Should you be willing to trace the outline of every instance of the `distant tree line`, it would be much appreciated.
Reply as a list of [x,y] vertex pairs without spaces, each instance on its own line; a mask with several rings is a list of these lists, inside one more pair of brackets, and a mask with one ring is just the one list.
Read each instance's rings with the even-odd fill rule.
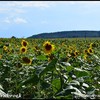
[[83,38],[90,37],[100,37],[100,31],[63,31],[59,32],[55,32],[47,33],[42,33],[35,35],[33,35],[27,38],[73,38],[80,37],[78,38],[85,37]]

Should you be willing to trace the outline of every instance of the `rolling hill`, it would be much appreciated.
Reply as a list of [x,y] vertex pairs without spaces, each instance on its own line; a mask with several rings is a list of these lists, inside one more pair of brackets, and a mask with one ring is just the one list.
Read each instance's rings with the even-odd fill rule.
[[77,38],[88,37],[100,37],[100,31],[62,31],[58,32],[54,32],[46,33],[42,33],[35,35],[33,35],[27,38],[74,38],[79,37]]

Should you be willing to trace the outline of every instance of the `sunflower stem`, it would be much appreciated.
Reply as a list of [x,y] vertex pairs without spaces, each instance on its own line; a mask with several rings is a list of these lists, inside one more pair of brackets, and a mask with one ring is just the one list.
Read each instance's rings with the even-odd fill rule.
[[53,72],[52,70],[51,82],[53,81]]

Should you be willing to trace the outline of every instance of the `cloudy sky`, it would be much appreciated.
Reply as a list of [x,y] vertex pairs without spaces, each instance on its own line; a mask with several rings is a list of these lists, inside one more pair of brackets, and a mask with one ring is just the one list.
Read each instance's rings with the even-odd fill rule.
[[0,1],[0,37],[3,37],[8,38],[12,36],[21,37],[25,37],[25,38],[33,35],[45,32],[51,32],[62,31],[81,30],[100,30],[100,1]]

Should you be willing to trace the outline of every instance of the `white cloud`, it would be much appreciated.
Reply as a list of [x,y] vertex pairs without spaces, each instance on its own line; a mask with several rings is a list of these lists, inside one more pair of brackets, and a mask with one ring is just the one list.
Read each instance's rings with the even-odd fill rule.
[[8,11],[8,9],[6,8],[0,8],[0,13],[4,13]]
[[[25,13],[28,11],[27,8],[32,7],[41,8],[45,8],[43,9],[55,6],[59,6],[59,8],[61,4],[64,5],[75,5],[77,4],[82,6],[82,10],[83,9],[85,10],[81,13],[86,12],[84,13],[88,12],[87,13],[91,11],[91,12],[95,11],[93,12],[97,12],[97,7],[99,7],[100,5],[100,1],[2,1],[4,2],[0,2],[0,13],[7,13],[8,15],[16,17],[16,16],[18,17],[18,15]],[[7,23],[13,23],[11,22],[16,23],[26,23],[28,22],[24,19],[22,18],[7,18],[3,21]],[[47,23],[45,22],[40,22],[43,23]],[[26,9],[23,8],[27,7],[26,8]],[[93,10],[90,9],[93,8]]]
[[28,23],[27,22],[25,19],[21,18],[15,18],[13,21],[18,24],[24,23]]
[[19,8],[26,7],[46,7],[46,8],[51,6],[54,2],[52,1],[7,1],[6,0],[5,5],[12,7],[21,7]]
[[9,18],[7,17],[3,22],[10,24],[11,22]]
[[22,24],[23,23],[24,24],[28,22],[23,18],[17,17],[16,18],[12,17],[8,17],[4,19],[3,22],[5,23],[12,24],[16,23],[14,24]]
[[58,1],[53,3],[56,5],[61,4],[72,5],[76,5],[77,4],[85,6],[85,5],[89,6],[93,6],[100,5],[100,1]]
[[22,9],[14,9],[15,12],[19,14],[25,13],[26,11]]
[[[44,8],[42,9],[50,7],[55,5],[55,2],[53,1],[3,1],[1,2],[0,3],[0,13],[4,13],[11,14],[15,13],[16,14],[22,14],[27,12],[27,7],[28,8],[33,8],[31,7],[38,8]],[[26,9],[24,9],[25,7]]]
[[62,4],[66,4],[71,5],[69,4],[73,5],[76,4],[80,4],[84,5],[82,4],[88,5],[86,4],[93,5],[100,5],[100,1],[2,1],[4,2],[0,2],[0,7],[12,7],[17,8],[30,7],[35,7],[46,8],[51,7],[55,5]]
[[1,12],[4,13],[6,12],[7,14],[8,12],[11,13],[21,14],[26,12],[28,10],[23,8],[27,8],[32,7],[39,8],[43,8],[43,9],[55,6],[59,6],[60,7],[61,3],[63,5],[67,5],[65,6],[70,5],[76,5],[77,4],[82,6],[83,7],[87,7],[87,8],[91,7],[95,7],[100,6],[100,1],[2,1],[4,2],[0,2],[0,14]]

